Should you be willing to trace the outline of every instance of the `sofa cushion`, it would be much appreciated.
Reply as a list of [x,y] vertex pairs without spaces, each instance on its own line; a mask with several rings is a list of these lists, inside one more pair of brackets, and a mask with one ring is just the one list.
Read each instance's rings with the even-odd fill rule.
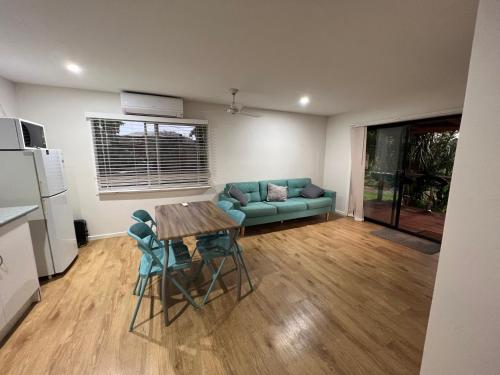
[[332,205],[332,198],[328,197],[321,197],[312,199],[308,198],[299,197],[295,198],[292,198],[287,201],[294,201],[301,202],[306,204],[308,209],[316,209],[321,208],[328,207]]
[[247,196],[249,202],[258,202],[262,201],[259,188],[259,183],[257,182],[236,182],[234,183],[230,183],[226,184],[225,193],[227,194],[229,188],[233,185],[239,189],[241,191]]
[[247,195],[240,190],[234,185],[231,185],[231,186],[228,191],[228,193],[232,198],[237,199],[240,203],[241,206],[245,206],[247,205],[249,200]]
[[270,183],[268,183],[268,189],[266,201],[270,202],[271,201],[286,201],[287,197],[287,189],[289,189],[285,186],[281,186]]
[[311,183],[304,187],[304,188],[301,193],[301,196],[307,198],[318,198],[324,195],[325,191],[320,187]]
[[311,179],[309,178],[295,178],[297,179],[293,179],[287,180],[288,188],[288,197],[291,198],[295,197],[299,197],[301,193],[303,188],[307,185],[311,183]]
[[277,212],[277,208],[269,204],[262,202],[251,202],[244,206],[239,209],[245,213],[247,217],[255,217],[275,215]]
[[289,200],[281,202],[267,202],[267,204],[274,206],[277,208],[279,214],[282,213],[287,213],[299,211],[303,211],[307,210],[307,206],[305,202],[297,201],[293,200]]
[[268,184],[271,183],[275,185],[282,186],[287,186],[287,182],[286,178],[281,180],[266,180],[260,181],[258,182],[260,189],[260,196],[262,201],[268,200],[267,199]]

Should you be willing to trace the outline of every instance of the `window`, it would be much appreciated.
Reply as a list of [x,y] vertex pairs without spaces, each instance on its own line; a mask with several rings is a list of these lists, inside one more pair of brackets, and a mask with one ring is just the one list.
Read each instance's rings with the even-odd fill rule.
[[[209,187],[209,176],[207,130],[206,121],[193,121],[173,119],[164,119],[164,122],[98,118],[90,118],[94,147],[97,181],[99,192],[112,192],[146,190],[205,187]],[[133,116],[116,116],[120,118]]]

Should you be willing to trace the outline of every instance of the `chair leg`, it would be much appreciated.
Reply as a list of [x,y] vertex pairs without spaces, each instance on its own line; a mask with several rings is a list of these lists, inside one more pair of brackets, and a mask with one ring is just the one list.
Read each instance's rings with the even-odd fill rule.
[[203,306],[207,302],[209,294],[211,293],[214,286],[219,276],[226,259],[225,256],[222,260],[220,265],[218,269],[215,273],[212,273],[212,280],[208,290],[202,302]]
[[153,277],[149,277],[149,297],[153,298]]
[[164,323],[167,327],[170,323],[168,315],[168,307],[166,297],[167,299],[167,284],[166,286],[167,279],[165,271],[162,273],[161,282],[161,297],[163,310]]
[[235,254],[233,254],[233,259],[236,265],[237,270],[238,274],[237,287],[237,300],[239,301],[241,298],[241,288],[242,274],[240,262],[237,255]]
[[200,264],[194,274],[189,279],[187,284],[187,288],[188,290],[192,282],[198,278],[201,272],[205,262],[204,261],[202,257]]
[[185,271],[181,269],[177,271],[182,275],[183,278],[187,280],[188,278],[185,272],[183,272]]
[[161,276],[158,276],[158,290],[160,298],[161,298],[162,294],[162,283],[163,281]]
[[137,295],[138,294],[138,290],[137,289],[139,285],[140,280],[141,278],[140,279],[140,275],[138,272],[138,276],[133,290],[133,295]]
[[213,260],[209,260],[211,259],[207,260],[206,259],[205,263],[210,270],[211,274],[213,275],[216,271],[214,265]]
[[169,275],[166,276],[169,278],[169,279],[184,296],[195,309],[199,309],[199,305],[194,301],[192,297],[182,286],[176,279]]
[[240,260],[246,275],[250,288],[252,291],[254,290],[248,270],[244,261],[243,255],[238,244],[237,243],[238,252],[238,256]]
[[[222,277],[218,279],[220,285],[224,292],[226,292],[228,291],[227,287],[224,282],[223,278]],[[212,267],[213,271],[212,273],[214,273],[217,266],[215,262],[216,261],[212,259],[210,262],[210,263]]]
[[139,293],[139,297],[137,302],[129,328],[129,332],[133,330],[134,325],[138,312],[145,290],[146,287],[148,282],[149,277],[148,275],[144,281],[141,277],[141,285]]

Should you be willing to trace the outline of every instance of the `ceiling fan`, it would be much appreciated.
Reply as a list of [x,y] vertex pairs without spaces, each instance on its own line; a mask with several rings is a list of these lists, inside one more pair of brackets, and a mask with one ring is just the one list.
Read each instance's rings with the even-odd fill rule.
[[260,115],[243,111],[243,105],[236,103],[235,98],[236,94],[240,91],[236,88],[232,88],[231,87],[230,92],[232,96],[232,103],[224,110],[228,113],[234,115],[243,115],[253,117],[260,117]]

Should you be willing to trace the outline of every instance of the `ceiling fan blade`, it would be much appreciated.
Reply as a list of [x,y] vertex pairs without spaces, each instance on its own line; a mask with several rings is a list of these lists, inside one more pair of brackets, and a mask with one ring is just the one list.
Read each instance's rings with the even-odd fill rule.
[[237,114],[251,117],[257,118],[261,117],[261,115],[254,113],[246,112],[242,111],[238,111],[240,112],[237,112]]

